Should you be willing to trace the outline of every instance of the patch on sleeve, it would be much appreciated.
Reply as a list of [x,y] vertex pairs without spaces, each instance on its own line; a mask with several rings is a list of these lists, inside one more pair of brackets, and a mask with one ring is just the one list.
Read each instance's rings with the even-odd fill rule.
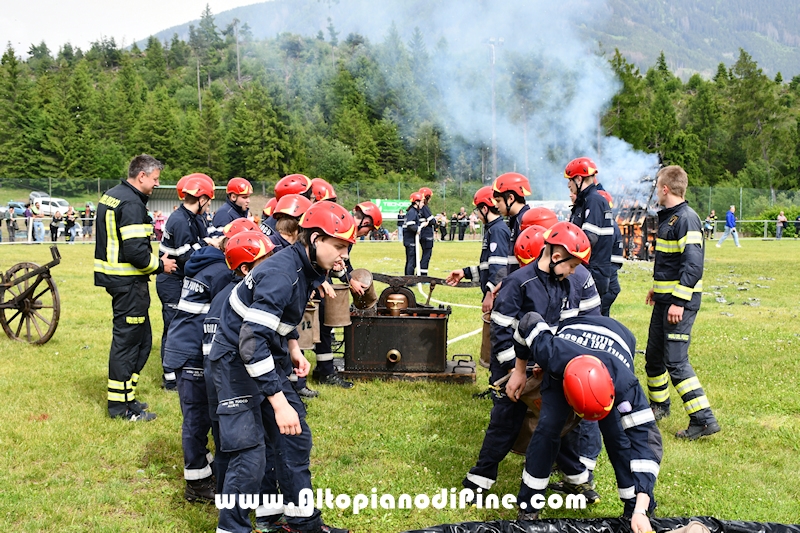
[[620,413],[628,413],[632,411],[632,407],[629,401],[625,401],[621,403],[620,403],[617,408]]
[[495,252],[495,251],[497,248],[497,243],[495,242],[491,242],[489,246],[490,252]]

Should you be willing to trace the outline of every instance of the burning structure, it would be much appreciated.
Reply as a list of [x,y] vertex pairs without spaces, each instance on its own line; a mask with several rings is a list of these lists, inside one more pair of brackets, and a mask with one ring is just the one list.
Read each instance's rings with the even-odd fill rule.
[[641,178],[637,186],[625,188],[619,196],[614,216],[622,234],[624,257],[628,260],[637,260],[650,261],[654,260],[658,225],[658,218],[656,210],[655,187],[656,181],[655,172],[653,176],[645,176]]

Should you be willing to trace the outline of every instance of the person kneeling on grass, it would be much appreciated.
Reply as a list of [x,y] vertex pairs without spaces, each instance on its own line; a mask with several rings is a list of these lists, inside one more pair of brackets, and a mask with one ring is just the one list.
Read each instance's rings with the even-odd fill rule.
[[[285,505],[283,513],[287,523],[283,531],[305,533],[343,533],[347,531],[323,525],[320,510],[301,504],[300,493],[311,489],[310,456],[312,444],[310,429],[305,420],[305,407],[288,378],[293,371],[300,377],[307,375],[310,366],[297,342],[296,328],[302,319],[309,296],[326,278],[331,267],[348,259],[348,245],[355,242],[356,228],[353,218],[342,206],[325,200],[314,205],[302,216],[299,241],[267,260],[261,255],[252,261],[252,268],[223,305],[209,356],[209,365],[217,396],[221,447],[230,457],[222,491],[226,495],[259,494],[266,464],[265,441],[272,448],[278,482]],[[217,532],[250,533],[252,529],[247,508],[220,509]]]
[[549,479],[552,465],[559,448],[560,432],[572,409],[585,420],[597,420],[610,461],[615,471],[620,498],[624,504],[624,517],[631,519],[631,530],[636,533],[653,531],[648,516],[652,516],[656,504],[653,493],[662,457],[662,441],[646,396],[634,372],[635,337],[625,326],[613,319],[601,316],[582,316],[561,321],[555,334],[539,313],[529,312],[521,319],[515,335],[516,366],[506,386],[508,397],[517,402],[526,381],[526,368],[530,362],[538,364],[544,372],[540,418],[528,448],[518,498],[519,520],[537,520]]

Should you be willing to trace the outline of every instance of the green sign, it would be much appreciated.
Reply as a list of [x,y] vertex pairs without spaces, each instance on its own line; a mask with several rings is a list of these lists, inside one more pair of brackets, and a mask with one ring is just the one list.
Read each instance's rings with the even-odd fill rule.
[[377,199],[376,199],[372,199],[371,201],[376,204],[384,217],[390,217],[396,218],[400,209],[406,211],[410,204],[408,200]]

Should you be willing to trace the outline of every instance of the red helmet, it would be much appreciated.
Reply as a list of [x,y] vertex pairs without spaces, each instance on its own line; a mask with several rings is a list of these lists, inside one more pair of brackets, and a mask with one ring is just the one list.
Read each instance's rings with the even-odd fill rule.
[[270,253],[274,250],[275,246],[261,231],[243,231],[230,238],[227,242],[225,252],[226,263],[231,270],[235,270],[245,263],[250,263]]
[[430,188],[426,187],[421,187],[418,192],[424,197],[430,198],[432,196],[433,192]]
[[182,192],[198,198],[202,196],[206,196],[212,200],[214,197],[214,184],[210,177],[204,174],[187,175],[182,188]]
[[571,360],[565,367],[563,381],[563,389],[567,401],[577,414],[585,420],[594,421],[600,420],[608,415],[613,406],[615,398],[614,384],[606,366],[596,357],[589,355],[580,355]]
[[609,206],[609,207],[613,207],[613,199],[612,195],[608,192],[604,190],[598,190],[597,192],[608,202]]
[[[178,196],[180,200],[185,200],[185,195],[184,186],[189,179],[198,178],[205,180],[211,185],[212,191],[214,187],[213,180],[209,176],[205,174],[199,173],[191,173],[193,174],[186,175],[179,179],[176,185]],[[213,198],[213,195],[210,197]]]
[[574,224],[564,221],[555,224],[544,233],[544,242],[553,245],[560,245],[564,247],[570,255],[579,259],[584,265],[588,265],[591,255],[591,245],[589,240],[584,231]]
[[478,189],[474,195],[473,200],[473,204],[478,207],[483,204],[489,207],[494,207],[493,199],[493,191],[492,187],[487,185]]
[[545,243],[543,235],[547,228],[540,226],[532,225],[521,232],[517,238],[514,249],[514,255],[522,266],[527,265],[538,258]]
[[410,200],[412,203],[416,201],[422,201],[423,197],[421,193],[419,192],[415,192],[410,194]]
[[370,217],[373,223],[374,228],[380,228],[382,224],[382,213],[377,205],[370,201],[366,201],[358,204],[354,207],[354,211],[359,211],[365,216]]
[[531,194],[531,187],[528,179],[520,173],[510,172],[501,175],[495,179],[493,186],[493,191],[498,193],[513,192],[523,198]]
[[345,208],[340,205],[330,201],[322,201],[311,205],[302,217],[300,221],[300,226],[307,229],[318,228],[328,235],[348,242],[354,245],[356,237],[356,226],[355,221],[352,216]]
[[315,178],[311,180],[311,186],[312,196],[316,201],[331,200],[337,198],[335,191],[332,185],[325,180],[320,178]]
[[272,215],[274,209],[278,201],[276,197],[271,197],[265,205],[263,212],[264,217],[268,217]]
[[239,233],[246,231],[261,231],[256,223],[247,218],[238,218],[224,226],[223,231],[224,236],[230,238]]
[[275,195],[278,199],[287,194],[305,194],[311,187],[311,181],[307,176],[300,174],[292,174],[286,176],[277,182],[274,189]]
[[565,178],[569,179],[580,176],[583,177],[590,177],[596,175],[598,172],[597,166],[589,157],[580,157],[569,162],[565,169],[564,176]]
[[526,211],[521,218],[520,226],[522,230],[534,225],[549,228],[558,222],[556,214],[552,211],[544,207],[535,207]]
[[278,218],[278,214],[299,218],[304,214],[313,203],[305,197],[298,194],[289,194],[282,197],[277,203],[272,213],[273,218]]
[[233,177],[228,183],[226,189],[226,194],[249,195],[253,194],[253,188],[249,181],[243,178],[239,177]]
[[183,186],[188,178],[190,177],[188,176],[182,176],[178,181],[176,185],[177,194],[179,199],[183,201],[185,197],[185,195],[183,192]]

